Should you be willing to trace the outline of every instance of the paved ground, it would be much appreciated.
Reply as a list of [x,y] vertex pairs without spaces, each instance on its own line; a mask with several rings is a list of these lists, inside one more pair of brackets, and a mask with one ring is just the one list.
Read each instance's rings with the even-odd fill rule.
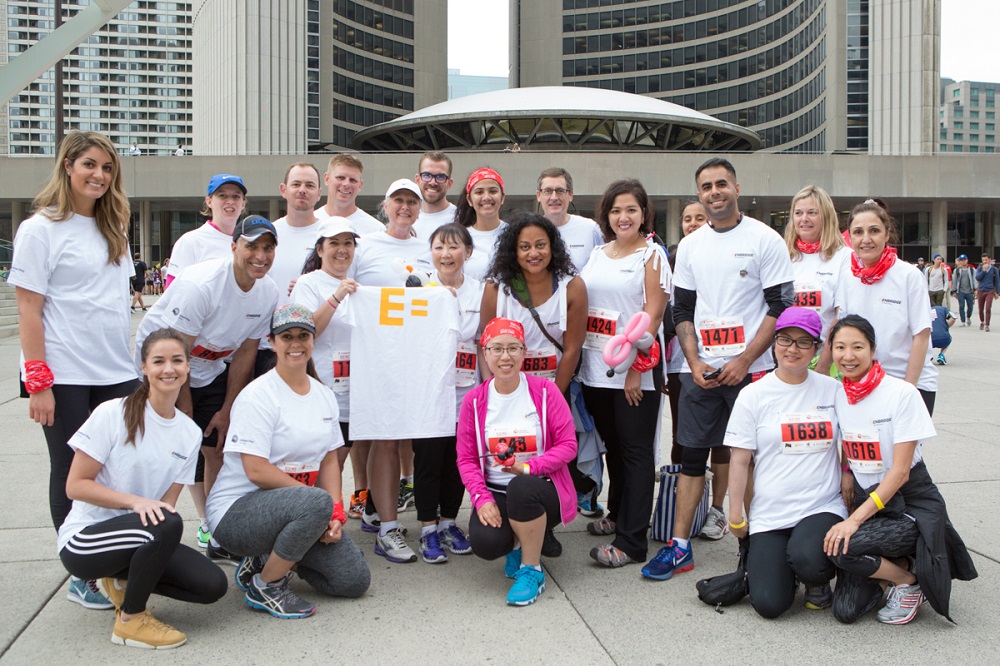
[[[853,627],[840,626],[827,612],[808,612],[800,604],[778,621],[762,620],[745,601],[719,614],[696,599],[694,581],[733,569],[735,539],[695,543],[697,569],[663,584],[643,580],[636,565],[613,571],[597,568],[587,553],[600,540],[585,533],[583,519],[558,532],[565,554],[545,561],[548,589],[536,605],[519,610],[503,604],[508,585],[499,562],[485,562],[472,557],[453,557],[446,565],[391,565],[373,554],[373,537],[360,532],[357,521],[350,521],[346,532],[361,545],[372,572],[372,586],[364,599],[349,601],[321,598],[298,580],[300,591],[320,607],[313,619],[283,622],[246,608],[234,584],[221,602],[204,608],[153,597],[157,616],[189,633],[188,645],[156,656],[157,663],[255,663],[303,659],[361,663],[366,659],[423,664],[515,663],[576,664],[665,664],[680,658],[689,663],[766,663],[837,662],[851,664],[994,663],[1000,624],[991,591],[1000,588],[1000,539],[994,526],[1000,510],[1000,351],[1000,332],[985,334],[974,328],[954,328],[956,342],[942,371],[935,420],[940,436],[924,449],[928,465],[948,502],[952,518],[973,553],[980,579],[969,583],[956,582],[952,598],[954,626],[926,607],[909,627],[888,627],[868,618]],[[68,578],[57,557],[47,506],[47,455],[41,429],[27,418],[27,402],[17,398],[18,340],[0,340],[0,429],[7,433],[0,457],[6,483],[0,494],[0,579],[6,582],[4,603],[0,607],[0,660],[9,663],[149,663],[149,652],[111,645],[112,613],[86,610],[65,600]],[[193,518],[193,509],[185,493],[179,506],[183,516]],[[402,522],[414,531],[418,525],[413,511],[402,514]],[[194,544],[195,523],[189,521],[185,539]]]

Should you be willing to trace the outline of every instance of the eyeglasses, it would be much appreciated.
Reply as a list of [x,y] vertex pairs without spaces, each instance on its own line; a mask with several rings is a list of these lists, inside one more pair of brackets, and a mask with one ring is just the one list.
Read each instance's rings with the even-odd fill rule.
[[437,174],[433,174],[428,172],[422,172],[418,175],[422,181],[428,183],[433,180],[437,182],[442,184],[449,180],[450,175],[441,173]]
[[514,358],[521,356],[525,351],[525,347],[520,345],[513,345],[505,347],[499,345],[498,345],[484,347],[494,358],[501,358],[505,352],[511,357]]
[[564,188],[545,188],[538,190],[545,196],[550,196],[554,194],[560,197],[566,196],[571,191]]
[[812,348],[817,344],[814,339],[806,338],[793,339],[787,336],[779,335],[774,338],[775,343],[779,346],[785,348],[790,347],[794,344],[797,348],[805,350]]

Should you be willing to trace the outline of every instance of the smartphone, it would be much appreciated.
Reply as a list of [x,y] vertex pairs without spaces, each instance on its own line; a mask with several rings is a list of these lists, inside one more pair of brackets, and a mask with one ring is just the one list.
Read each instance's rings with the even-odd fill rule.
[[711,380],[717,378],[721,373],[721,367],[711,372],[707,372],[703,373],[703,380]]

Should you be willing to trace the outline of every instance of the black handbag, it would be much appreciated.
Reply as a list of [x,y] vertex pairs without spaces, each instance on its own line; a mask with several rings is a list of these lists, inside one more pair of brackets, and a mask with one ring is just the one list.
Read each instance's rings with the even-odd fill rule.
[[739,539],[739,550],[737,567],[734,572],[701,580],[696,583],[696,587],[699,599],[710,606],[727,606],[735,604],[749,594],[746,569],[746,561],[749,543],[748,537]]

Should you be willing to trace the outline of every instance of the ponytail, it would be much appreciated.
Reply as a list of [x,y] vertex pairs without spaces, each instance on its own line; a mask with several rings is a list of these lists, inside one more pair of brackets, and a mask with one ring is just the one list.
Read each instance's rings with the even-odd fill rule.
[[144,377],[140,386],[124,400],[123,409],[127,435],[125,443],[135,446],[137,432],[140,437],[144,436],[144,412],[150,389],[148,379]]

